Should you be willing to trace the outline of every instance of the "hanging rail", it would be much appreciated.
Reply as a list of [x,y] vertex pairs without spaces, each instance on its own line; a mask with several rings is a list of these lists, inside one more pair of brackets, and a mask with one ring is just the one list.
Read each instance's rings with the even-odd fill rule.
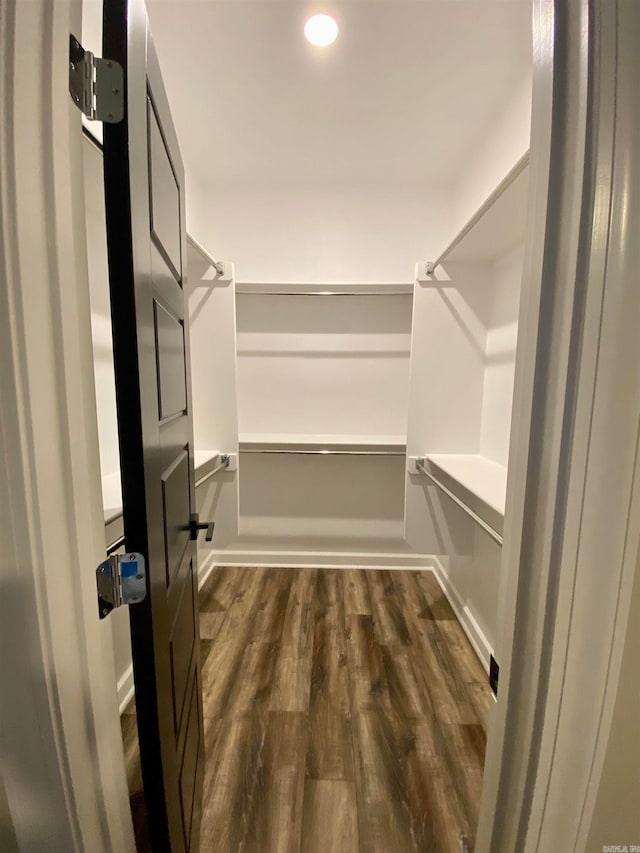
[[383,451],[363,450],[320,449],[274,449],[244,448],[240,447],[240,452],[248,454],[298,455],[316,455],[329,456],[333,455],[344,456],[400,456],[404,457],[406,455],[404,451],[395,451],[387,450]]
[[262,291],[246,291],[236,290],[237,295],[264,296],[300,296],[307,297],[312,296],[316,297],[337,296],[390,296],[407,295],[410,291],[402,291],[398,290],[394,291],[333,291],[329,290],[317,291],[288,291],[284,290]]
[[197,488],[207,481],[221,470],[229,468],[230,460],[230,454],[222,454],[220,457],[220,462],[210,471],[206,473],[203,477],[196,481],[195,486]]
[[416,468],[425,475],[469,516],[495,541],[502,547],[503,543],[503,537],[493,528],[459,498],[424,466],[425,458],[416,458]]
[[109,544],[106,550],[107,557],[109,556],[117,551],[124,546],[125,542],[125,537],[121,536],[113,542]]
[[215,270],[219,276],[223,276],[225,271],[224,262],[216,261],[193,236],[187,233],[187,242],[191,244]]
[[413,294],[413,284],[407,283],[365,284],[357,284],[343,285],[335,284],[324,287],[320,284],[304,284],[288,285],[253,282],[236,282],[236,295],[267,296],[311,296],[315,297],[332,296],[388,296],[409,295]]

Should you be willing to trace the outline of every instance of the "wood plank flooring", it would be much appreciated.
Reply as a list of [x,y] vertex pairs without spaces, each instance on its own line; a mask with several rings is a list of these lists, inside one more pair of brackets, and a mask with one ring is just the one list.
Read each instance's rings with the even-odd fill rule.
[[[488,715],[492,700],[485,673],[431,572],[231,568],[214,570],[200,594],[201,655],[206,748],[201,853],[424,853],[460,853],[460,835],[466,835],[472,851],[480,801]],[[135,734],[134,708],[122,715],[130,782],[135,787],[141,785],[131,741]]]

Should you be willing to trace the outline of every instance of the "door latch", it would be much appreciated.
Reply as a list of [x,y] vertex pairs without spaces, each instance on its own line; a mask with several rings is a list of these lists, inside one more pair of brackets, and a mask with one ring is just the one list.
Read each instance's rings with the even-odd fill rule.
[[100,564],[96,570],[99,615],[101,619],[105,618],[112,610],[124,604],[128,605],[141,602],[146,596],[146,569],[143,555],[135,552],[121,554],[113,554]]
[[210,542],[212,541],[214,532],[215,522],[200,522],[198,514],[194,513],[191,517],[189,528],[190,534],[190,538],[192,541],[196,541],[200,530],[206,530],[205,541]]

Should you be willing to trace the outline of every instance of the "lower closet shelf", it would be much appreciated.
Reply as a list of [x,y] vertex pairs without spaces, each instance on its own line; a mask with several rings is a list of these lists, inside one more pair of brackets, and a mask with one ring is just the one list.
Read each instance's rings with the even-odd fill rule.
[[481,526],[490,528],[497,535],[492,537],[501,543],[504,521],[507,475],[507,468],[479,454],[429,454],[424,459],[425,472],[432,474],[456,498],[462,503],[469,514],[479,517]]

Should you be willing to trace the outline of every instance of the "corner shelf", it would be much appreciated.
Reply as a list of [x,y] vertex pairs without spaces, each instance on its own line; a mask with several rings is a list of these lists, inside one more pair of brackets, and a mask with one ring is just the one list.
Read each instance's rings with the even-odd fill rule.
[[483,264],[490,263],[499,259],[524,240],[526,227],[529,172],[529,152],[527,151],[515,165],[433,263],[433,277],[437,279],[437,269],[447,262],[471,264]]
[[428,467],[458,499],[471,509],[487,524],[502,536],[503,530],[506,498],[507,468],[479,454],[429,454],[424,458]]

